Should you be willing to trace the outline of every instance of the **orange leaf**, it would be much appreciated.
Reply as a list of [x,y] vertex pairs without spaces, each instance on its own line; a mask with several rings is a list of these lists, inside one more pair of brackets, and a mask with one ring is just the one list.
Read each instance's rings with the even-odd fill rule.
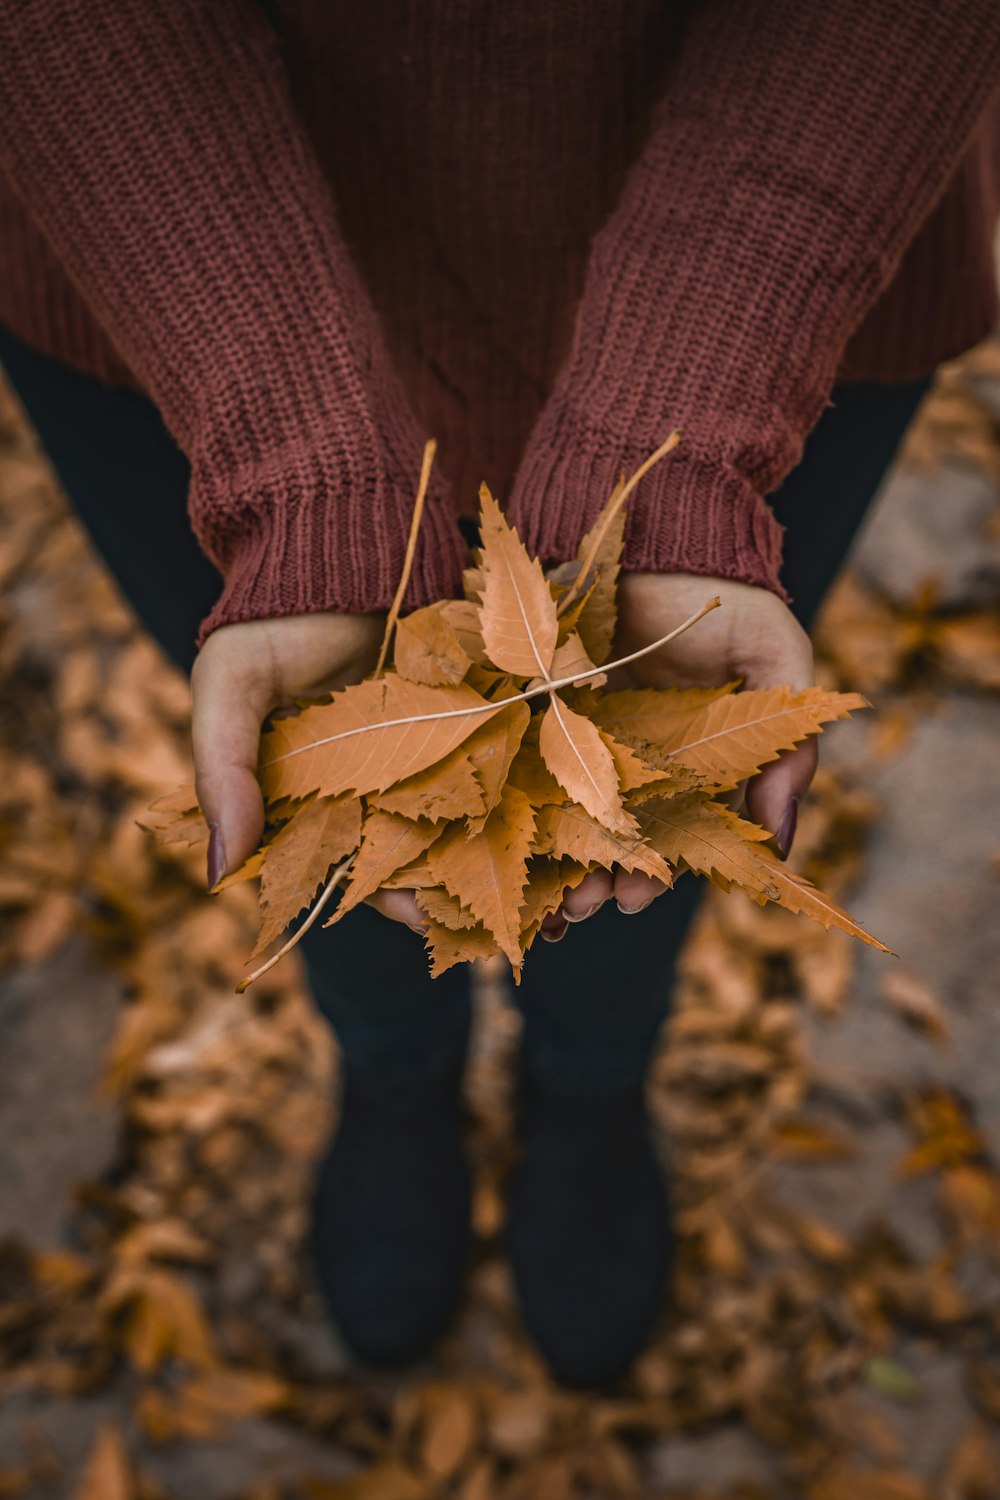
[[581,566],[597,541],[591,572],[596,575],[595,581],[583,580],[583,586],[589,590],[579,614],[577,628],[583,644],[591,658],[599,664],[607,660],[611,651],[617,620],[616,592],[623,545],[626,514],[624,507],[618,507],[619,485],[589,531],[581,541],[577,555]]
[[417,891],[415,899],[419,907],[436,925],[444,927],[453,932],[465,931],[477,926],[477,919],[465,906],[442,887],[428,887]]
[[507,780],[512,762],[519,748],[531,717],[528,705],[523,702],[516,702],[503,709],[482,728],[474,733],[463,747],[470,759],[483,793],[484,813],[471,816],[468,821],[469,833],[481,831],[486,816],[498,802]]
[[673,873],[662,857],[639,836],[627,837],[613,833],[593,818],[580,806],[572,804],[564,807],[549,805],[538,812],[535,852],[569,858],[588,865],[595,864],[609,869],[616,865],[627,871],[639,870],[661,880],[669,887],[673,882]]
[[636,821],[623,807],[619,789],[618,774],[612,754],[593,722],[570,709],[556,694],[552,694],[540,726],[539,748],[546,765],[570,797],[610,830],[627,835],[637,832]]
[[472,663],[472,658],[464,649],[456,632],[440,605],[431,605],[399,620],[396,629],[394,648],[394,664],[398,673],[409,681],[431,685],[453,685],[461,682]]
[[316,790],[323,794],[382,791],[444,758],[498,710],[465,684],[436,687],[410,683],[392,673],[383,679],[365,681],[335,694],[329,704],[315,706],[294,717],[279,720],[262,741],[261,781],[268,800],[305,796]]
[[518,914],[527,871],[526,864],[535,831],[534,816],[528,799],[514,787],[507,787],[479,833],[468,837],[461,825],[448,828],[428,853],[428,862],[439,883],[473,912],[477,919],[494,935],[497,944],[516,968],[521,962]]
[[300,811],[281,829],[264,853],[261,881],[261,926],[253,957],[275,941],[300,911],[310,904],[318,887],[325,883],[331,868],[357,847],[361,838],[361,804],[356,797],[321,798]]
[[567,890],[575,888],[588,873],[588,866],[572,859],[552,860],[536,859],[529,865],[528,880],[524,891],[520,914],[522,947],[527,950],[546,917],[559,910]]
[[[769,689],[722,695],[682,716],[672,711],[659,718],[647,712],[641,734],[689,768],[711,779],[719,789],[732,787],[820,729],[823,723],[846,717],[853,710],[868,706],[859,695],[830,692],[814,687],[796,693],[786,686]],[[618,725],[606,698],[597,713],[599,722],[615,729]],[[636,733],[634,715],[629,728]]]
[[538,560],[530,558],[515,530],[508,525],[496,501],[484,485],[481,494],[482,567],[484,580],[481,620],[483,640],[488,657],[495,667],[523,678],[548,677],[558,635],[558,625],[552,593]]
[[116,1428],[105,1425],[98,1432],[73,1495],[73,1500],[132,1500],[136,1493],[133,1471],[120,1434]]
[[324,925],[331,926],[381,886],[386,879],[424,853],[440,832],[440,825],[421,820],[413,821],[396,814],[374,811],[365,820],[361,845],[353,867],[351,879],[343,894],[336,910]]
[[483,790],[475,774],[467,742],[440,761],[413,776],[399,782],[389,790],[367,797],[369,806],[388,812],[396,812],[410,819],[425,818],[432,820],[461,818],[483,812],[484,806]]
[[432,977],[437,977],[458,963],[493,957],[499,951],[493,934],[480,923],[457,932],[448,927],[432,921],[428,924],[425,940],[430,952]]

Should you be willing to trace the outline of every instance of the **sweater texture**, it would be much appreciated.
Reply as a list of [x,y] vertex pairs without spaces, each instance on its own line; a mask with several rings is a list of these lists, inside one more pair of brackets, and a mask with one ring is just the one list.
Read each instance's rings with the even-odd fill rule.
[[1000,5],[988,0],[572,0],[549,7],[523,0],[370,0],[361,8],[342,0],[28,0],[0,8],[0,320],[26,341],[107,381],[136,384],[154,400],[191,463],[190,519],[225,583],[202,633],[237,620],[329,609],[385,609],[399,578],[424,434],[441,443],[407,604],[413,607],[457,590],[464,554],[454,512],[474,512],[480,480],[499,492],[527,544],[549,562],[569,558],[615,482],[679,426],[682,446],[641,483],[627,523],[626,567],[725,576],[779,591],[780,530],[765,499],[794,465],[836,379],[913,379],[985,336],[997,317],[992,241],[1000,197]]

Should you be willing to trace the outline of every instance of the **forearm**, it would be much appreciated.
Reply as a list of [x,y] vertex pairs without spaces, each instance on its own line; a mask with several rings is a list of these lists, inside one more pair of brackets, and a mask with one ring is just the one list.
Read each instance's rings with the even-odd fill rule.
[[859,0],[803,5],[799,0],[708,0],[693,11],[690,28],[616,212],[596,240],[571,354],[519,481],[515,518],[532,545],[548,557],[570,552],[621,468],[639,462],[675,424],[682,431],[682,447],[642,484],[630,521],[626,559],[633,570],[712,572],[775,588],[781,538],[764,500],[794,464],[825,402],[848,337],[891,276],[907,244],[945,186],[1000,75],[1000,13],[992,4],[898,0],[871,8]]
[[[277,48],[259,7],[241,0],[176,0],[164,7],[138,0],[30,0],[0,13],[0,159],[58,253],[193,462],[192,517],[204,547],[230,578],[217,623],[225,619],[326,608],[372,609],[389,602],[398,576],[420,458],[420,440],[393,380],[370,307],[341,240],[325,184],[288,98]],[[453,586],[461,557],[447,508],[438,492],[431,497],[419,577],[428,598]]]

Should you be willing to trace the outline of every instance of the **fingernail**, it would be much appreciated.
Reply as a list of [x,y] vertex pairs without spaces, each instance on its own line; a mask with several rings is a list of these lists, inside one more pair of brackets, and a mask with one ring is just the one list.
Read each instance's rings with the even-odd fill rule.
[[207,856],[207,876],[209,889],[213,889],[223,877],[226,871],[226,859],[220,826],[213,822],[210,826],[210,835]]
[[623,906],[620,902],[616,903],[618,907],[619,912],[626,915],[632,915],[640,913],[649,907],[652,903],[653,897],[636,906]]
[[775,844],[780,857],[785,861],[790,853],[795,836],[799,806],[799,801],[798,797],[792,797],[787,804],[779,824],[775,837]]
[[602,902],[596,902],[582,912],[575,915],[569,912],[564,906],[559,914],[569,923],[578,923],[583,921],[592,916],[601,906]]
[[564,920],[559,928],[545,929],[544,927],[540,929],[541,935],[544,940],[551,943],[555,943],[561,941],[568,929],[568,923]]

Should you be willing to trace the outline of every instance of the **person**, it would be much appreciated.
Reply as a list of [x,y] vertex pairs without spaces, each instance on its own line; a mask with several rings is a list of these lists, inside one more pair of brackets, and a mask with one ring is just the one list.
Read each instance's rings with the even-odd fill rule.
[[[997,315],[991,244],[1000,184],[995,95],[1000,72],[1000,6],[984,0],[645,0],[541,7],[518,0],[353,6],[334,0],[21,0],[0,10],[0,358],[84,523],[143,623],[192,678],[194,754],[213,882],[255,848],[264,815],[254,771],[261,723],[273,709],[365,675],[400,571],[424,435],[441,444],[407,607],[456,593],[479,482],[491,483],[530,549],[549,563],[568,559],[613,485],[679,426],[682,447],[643,480],[630,511],[620,596],[622,649],[655,639],[714,591],[725,606],[647,664],[647,682],[809,685],[813,672],[807,627],[938,363],[983,338]],[[642,1081],[669,999],[671,969],[697,898],[690,877],[665,896],[642,876],[593,874],[570,896],[525,967],[518,1165],[506,1233],[524,1322],[557,1379],[599,1385],[628,1370],[660,1307],[672,1253],[667,1187],[649,1138]],[[333,1317],[360,1358],[391,1366],[431,1346],[455,1307],[471,1233],[459,1096],[470,1004],[467,973],[427,978],[412,898],[384,892],[348,923],[306,940],[309,981],[344,1055],[342,1120],[314,1190],[313,1257]],[[816,756],[807,745],[768,768],[749,787],[749,808],[787,855]]]

